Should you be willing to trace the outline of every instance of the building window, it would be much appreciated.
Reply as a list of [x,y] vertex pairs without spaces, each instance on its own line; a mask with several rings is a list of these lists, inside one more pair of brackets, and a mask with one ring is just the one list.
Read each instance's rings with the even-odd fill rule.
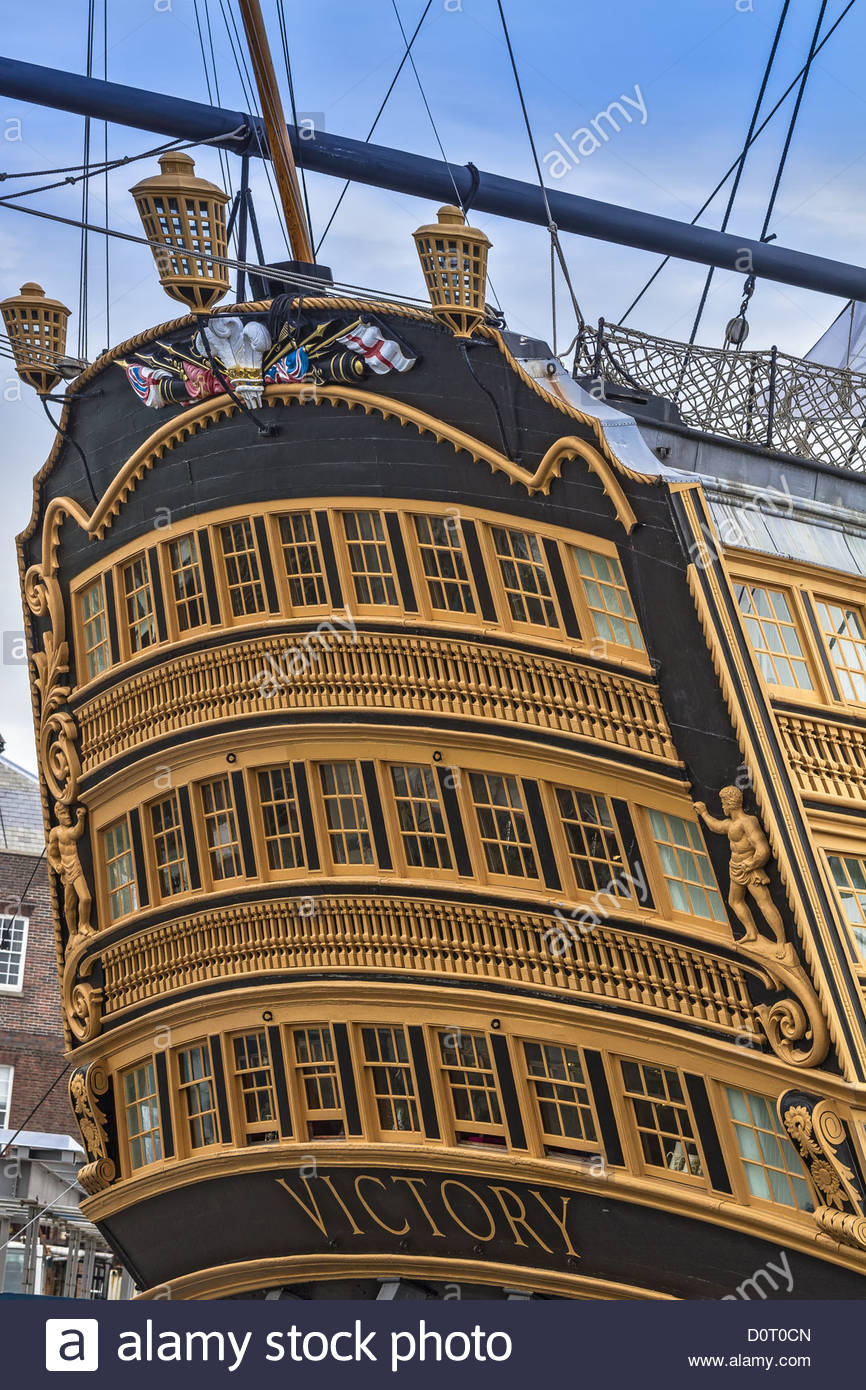
[[20,916],[0,916],[0,992],[20,992],[23,987],[25,961],[28,932],[28,919]]
[[137,909],[138,902],[134,862],[128,820],[125,816],[103,831],[103,852],[106,871],[110,917],[115,920]]
[[453,864],[435,777],[432,768],[421,765],[395,765],[390,768],[401,838],[407,866],[449,870]]
[[152,646],[157,640],[149,566],[146,556],[142,555],[123,567],[121,572],[126,616],[126,628],[130,650],[133,654]]
[[366,810],[357,763],[345,761],[319,765],[319,774],[332,861],[336,865],[373,864],[374,860]]
[[177,791],[150,807],[154,849],[160,897],[166,898],[189,890],[189,880],[186,851]]
[[470,776],[470,786],[487,867],[491,873],[513,877],[538,879],[538,869],[517,779],[512,776],[472,772]]
[[152,1060],[124,1073],[122,1080],[127,1135],[129,1144],[130,1165],[134,1170],[163,1158],[159,1106],[154,1064]]
[[858,703],[866,703],[866,635],[860,610],[827,601],[816,601],[816,609],[843,696],[847,700]]
[[319,1027],[307,1027],[294,1029],[292,1034],[296,1067],[304,1103],[309,1138],[343,1138],[345,1130],[340,1088],[330,1028],[326,1025]]
[[178,629],[181,633],[201,627],[207,622],[198,541],[195,535],[191,534],[168,544],[168,558],[171,589]]
[[683,1092],[680,1073],[672,1069],[624,1060],[621,1065],[626,1096],[630,1102],[644,1160],[647,1166],[696,1177],[703,1177],[703,1167],[690,1111]]
[[420,1128],[413,1076],[404,1029],[400,1027],[362,1027],[362,1036],[365,1070],[376,1107],[380,1131],[395,1132],[418,1132]]
[[342,519],[356,601],[360,604],[397,606],[398,601],[389,547],[386,540],[382,515],[378,512],[343,512]]
[[535,1096],[546,1153],[567,1150],[572,1143],[595,1145],[598,1139],[587,1083],[584,1076],[580,1054],[577,1049],[557,1044],[523,1042],[528,1084]]
[[14,1068],[8,1065],[0,1065],[0,1129],[6,1129],[11,1128],[10,1120],[12,1087]]
[[261,1030],[234,1037],[232,1041],[234,1072],[241,1111],[243,1129],[247,1146],[275,1142],[279,1139],[276,1123],[277,1116],[274,1079],[267,1033]]
[[663,872],[673,907],[676,911],[725,924],[728,919],[715,882],[714,874],[697,825],[676,816],[653,810],[648,815],[661,860]]
[[596,637],[606,642],[644,652],[644,645],[630,596],[618,558],[591,551],[575,545],[574,551]]
[[769,683],[785,687],[811,691],[814,687],[789,599],[780,591],[743,583],[735,586],[737,599],[760,672]]
[[279,518],[280,538],[290,602],[293,608],[325,605],[327,600],[323,568],[312,515],[309,511],[287,514]]
[[505,1139],[500,1098],[487,1040],[484,1035],[454,1029],[438,1033],[441,1062],[449,1091],[455,1123],[457,1143],[475,1143],[505,1146]]
[[219,1134],[210,1048],[206,1042],[182,1049],[177,1053],[180,1100],[182,1111],[186,1119],[190,1145],[194,1149],[205,1147],[219,1142]]
[[727,1100],[750,1192],[756,1197],[809,1212],[813,1210],[813,1203],[800,1160],[770,1101],[761,1096],[726,1087]]
[[604,795],[567,788],[557,787],[555,793],[568,850],[578,889],[593,893],[598,891],[614,893],[630,899],[632,895],[623,885],[620,876],[626,866],[622,849],[608,798]]
[[456,517],[417,515],[413,517],[420,556],[426,580],[431,608],[447,612],[474,613],[476,609],[467,569],[459,523]]
[[511,616],[517,622],[553,628],[558,627],[558,619],[546,567],[538,539],[533,534],[499,527],[492,527],[492,536]]
[[79,600],[84,659],[88,679],[92,679],[105,671],[110,663],[110,655],[103,580],[99,578],[80,593]]
[[866,859],[849,855],[828,854],[828,860],[833,880],[861,960],[866,964]]
[[218,881],[239,877],[243,872],[237,820],[229,777],[219,777],[201,784],[200,790],[206,841],[212,879]]
[[303,867],[304,863],[300,823],[296,795],[290,766],[259,770],[258,777],[259,801],[261,810],[268,866],[272,870],[278,871]]
[[264,612],[266,607],[260,572],[259,560],[251,521],[246,519],[224,525],[219,528],[225,574],[232,614],[237,618]]

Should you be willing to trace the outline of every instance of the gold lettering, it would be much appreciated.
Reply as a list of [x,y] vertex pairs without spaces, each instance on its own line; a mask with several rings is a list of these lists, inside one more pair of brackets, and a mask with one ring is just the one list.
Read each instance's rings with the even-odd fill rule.
[[396,1176],[391,1180],[395,1183],[404,1183],[411,1189],[429,1224],[432,1232],[435,1236],[444,1238],[444,1234],[437,1226],[421,1195],[417,1190],[418,1185],[424,1186],[426,1180],[403,1176]]
[[[456,1180],[448,1179],[442,1182],[440,1190],[443,1202],[450,1214],[457,1224],[473,1238],[487,1242],[493,1238],[496,1232],[495,1222],[490,1211],[481,1198],[466,1185]],[[468,1194],[483,1210],[488,1220],[490,1228],[488,1234],[477,1233],[463,1223],[452,1207],[446,1194],[446,1189],[451,1186],[459,1188]]]
[[329,1175],[322,1175],[321,1179],[329,1188],[332,1194],[347,1216],[352,1228],[352,1233],[358,1235],[364,1235],[363,1230],[357,1225],[353,1216],[350,1210],[346,1205],[334,1187],[332,1180]]
[[410,1223],[406,1220],[404,1226],[399,1229],[393,1228],[382,1220],[374,1211],[362,1194],[359,1185],[363,1182],[373,1183],[384,1189],[385,1185],[380,1179],[372,1175],[357,1175],[354,1185],[356,1195],[361,1204],[377,1224],[385,1230],[397,1236],[406,1235],[410,1230]]
[[[549,1246],[540,1238],[527,1221],[525,1207],[520,1197],[509,1188],[491,1185],[491,1190],[497,1197],[514,1236],[517,1245],[526,1247],[526,1242],[520,1237],[517,1227],[521,1225],[546,1252],[553,1253]],[[518,1211],[510,1210],[505,1200],[506,1194],[516,1205]]]
[[567,1207],[571,1199],[571,1195],[561,1195],[562,1207],[562,1214],[561,1218],[557,1216],[539,1191],[535,1189],[530,1190],[560,1230],[565,1240],[568,1254],[581,1258],[572,1245],[566,1224]]
[[283,1187],[320,1230],[327,1239],[328,1233],[317,1203],[310,1190],[308,1181],[305,1177],[301,1180],[306,1184],[312,1210],[305,1204],[303,1200],[288,1184],[284,1179],[280,1178],[276,1181]]

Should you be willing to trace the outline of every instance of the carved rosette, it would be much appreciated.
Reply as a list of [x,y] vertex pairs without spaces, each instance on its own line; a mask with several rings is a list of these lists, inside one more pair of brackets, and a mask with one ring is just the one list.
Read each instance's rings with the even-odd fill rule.
[[817,1198],[814,1215],[817,1225],[835,1240],[859,1249],[866,1249],[866,1191],[844,1123],[829,1101],[792,1090],[781,1097],[778,1104],[780,1117],[806,1168]]
[[78,1182],[91,1195],[107,1188],[116,1177],[116,1164],[109,1154],[107,1120],[98,1099],[108,1092],[109,1080],[107,1071],[103,1062],[93,1062],[88,1067],[77,1070],[70,1079],[69,1088],[70,1101],[77,1120],[89,1162],[78,1171]]

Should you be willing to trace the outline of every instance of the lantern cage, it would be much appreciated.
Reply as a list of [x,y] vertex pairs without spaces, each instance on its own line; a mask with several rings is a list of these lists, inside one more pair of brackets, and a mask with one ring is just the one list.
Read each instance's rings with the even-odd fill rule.
[[212,258],[227,258],[226,206],[229,197],[216,185],[195,175],[194,160],[184,152],[164,154],[159,160],[161,173],[138,183],[131,189],[148,241],[161,244],[152,247],[161,283],[167,294],[195,311],[205,312],[227,293],[229,286],[229,267]]
[[420,227],[413,234],[434,314],[448,324],[458,338],[469,338],[484,319],[488,253],[491,243],[483,232],[466,224],[462,210],[454,205],[445,205],[438,210],[438,223]]
[[60,363],[65,353],[67,326],[70,310],[58,300],[49,299],[40,285],[33,281],[22,286],[19,295],[7,299],[0,303],[0,310],[19,377],[41,395],[48,395],[61,379]]

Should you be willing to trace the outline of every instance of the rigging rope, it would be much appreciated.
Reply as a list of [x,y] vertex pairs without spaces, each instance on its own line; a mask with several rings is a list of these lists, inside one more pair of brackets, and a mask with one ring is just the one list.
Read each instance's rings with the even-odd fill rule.
[[[211,59],[213,70],[213,88],[212,84],[199,9],[199,0],[193,0],[197,32],[203,67],[207,93],[210,104],[214,106],[214,95],[216,95],[216,105],[221,103],[209,12],[205,2],[205,13],[208,30]],[[223,183],[232,197],[231,181],[228,157],[221,148],[218,153]]]
[[[107,347],[111,345],[110,300],[110,241],[106,236],[104,244],[105,266],[105,341]],[[104,129],[103,154],[105,165],[103,183],[105,218],[105,225],[108,226],[109,210],[108,145],[108,123],[106,119],[103,124]],[[102,27],[103,47],[103,80],[107,82],[108,78],[108,0],[103,0],[103,23]]]
[[[78,346],[78,358],[86,358],[88,343],[88,233],[82,229],[80,241],[79,260]],[[86,75],[92,78],[95,22],[95,0],[88,0],[86,64]],[[89,168],[90,155],[91,118],[88,114],[84,120],[83,166],[86,172]],[[82,224],[89,220],[89,182],[85,179],[82,186],[81,215]]]
[[[750,144],[754,143],[761,135],[797,84],[805,69],[805,65],[798,72],[754,133]],[[618,321],[622,325],[637,306],[662,271],[673,258],[669,255],[664,257]],[[690,221],[690,225],[695,225],[707,210],[738,165],[743,152],[742,150],[702,205]],[[813,58],[817,56],[854,5],[857,0],[848,0],[843,9],[814,51]]]
[[278,0],[277,8],[284,62],[293,124],[297,133],[297,154],[296,161],[300,176],[311,244],[313,241],[312,218],[305,171],[302,159],[302,143],[298,120],[288,40],[288,34],[283,0]]
[[441,155],[449,174],[457,203],[462,207],[462,199],[450,164],[445,153],[444,147],[417,68],[414,57],[410,52],[408,41],[396,0],[391,0],[392,5],[400,30],[409,61]]
[[[720,230],[726,231],[745,165],[754,130],[757,123],[790,5],[790,0],[784,0],[774,37],[747,133],[746,140],[739,158],[738,165],[722,220]],[[689,339],[689,344],[694,344],[716,267],[710,267],[708,271]]]
[[[427,0],[425,7],[401,58],[397,68],[365,138],[364,144],[369,142],[377,126],[404,66],[409,57],[416,38],[432,5],[432,0]],[[315,248],[315,254],[318,254],[349,188],[352,181],[347,179],[345,182],[323,232]]]
[[[548,230],[572,303],[579,329],[583,329],[585,322],[571,279],[565,256],[560,243],[557,226],[553,219],[545,186],[543,180],[542,171],[520,80],[503,6],[502,0],[496,0],[520,104],[546,212]],[[553,351],[556,356],[555,283],[552,278],[553,326]]]

